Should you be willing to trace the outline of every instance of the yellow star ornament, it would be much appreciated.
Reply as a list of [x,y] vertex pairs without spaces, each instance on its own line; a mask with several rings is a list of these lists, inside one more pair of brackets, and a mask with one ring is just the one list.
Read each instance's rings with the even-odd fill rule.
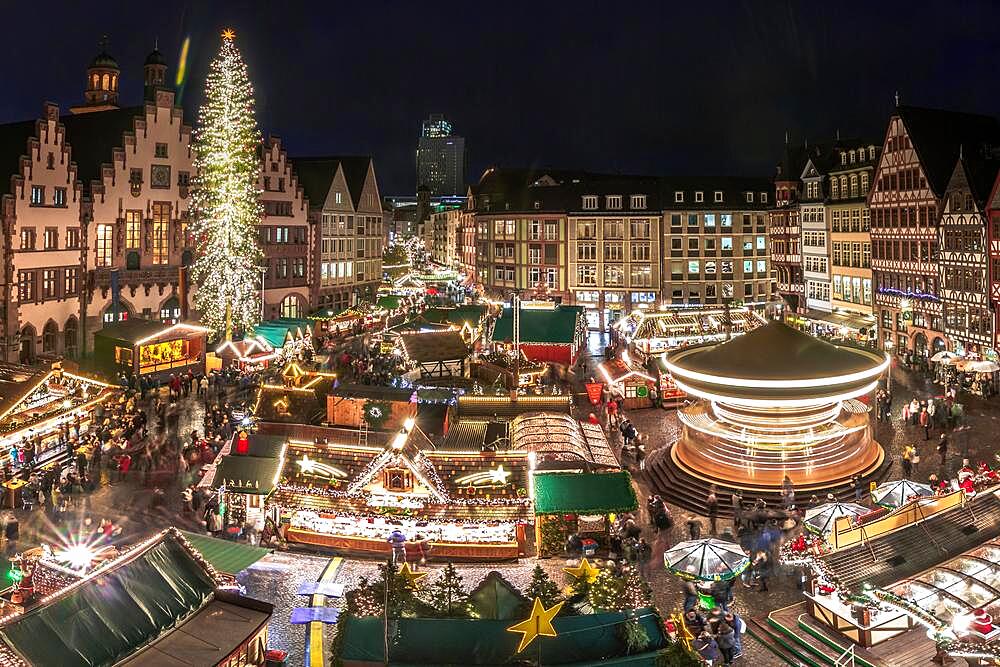
[[410,588],[416,588],[417,581],[427,576],[427,572],[416,572],[411,569],[408,562],[404,562],[403,566],[399,570],[398,574],[406,579],[407,583]]
[[522,633],[522,637],[517,649],[518,653],[522,652],[538,636],[550,637],[558,636],[553,626],[552,621],[562,608],[564,602],[559,602],[547,610],[539,598],[535,598],[529,618],[508,628],[508,632]]
[[234,40],[235,36],[235,32],[230,28],[228,28],[223,31],[221,36],[226,40],[230,41]]
[[565,568],[564,571],[570,575],[576,580],[582,580],[588,583],[593,582],[599,574],[600,570],[594,566],[590,565],[587,559],[583,558],[578,566]]

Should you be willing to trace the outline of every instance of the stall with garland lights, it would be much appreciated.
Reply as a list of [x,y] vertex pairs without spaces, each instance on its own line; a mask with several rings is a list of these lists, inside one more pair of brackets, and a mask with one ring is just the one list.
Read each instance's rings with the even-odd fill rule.
[[[216,570],[176,528],[169,528],[109,558],[102,557],[97,547],[71,547],[72,552],[65,560],[58,554],[29,566],[15,586],[22,602],[17,604],[4,597],[0,611],[0,664],[16,667],[43,665],[263,664],[268,639],[267,626],[273,612],[273,605],[241,596],[233,578]],[[35,572],[39,577],[40,587],[34,585]],[[60,575],[45,578],[44,573]]]
[[635,356],[639,365],[645,365],[648,360],[659,357],[668,351],[683,347],[723,341],[750,331],[766,322],[755,310],[744,307],[733,306],[727,309],[720,307],[671,307],[658,311],[637,310],[613,324],[613,334],[620,339]]
[[[214,364],[222,368],[234,367],[242,371],[252,371],[267,368],[278,357],[278,353],[275,349],[263,336],[255,335],[238,340],[230,341],[224,341],[214,350],[214,357],[220,360]],[[214,365],[211,358],[208,366]]]
[[493,328],[491,339],[494,349],[512,350],[518,347],[529,361],[561,364],[567,366],[574,365],[586,344],[587,326],[583,307],[558,304],[551,302],[521,302],[514,300],[518,306],[516,318],[514,308],[505,308]]
[[262,339],[275,350],[278,363],[282,363],[313,352],[313,322],[307,319],[291,318],[278,318],[259,323],[254,329],[254,334]]
[[239,431],[227,442],[212,463],[205,467],[199,487],[218,493],[222,512],[221,520],[224,526],[235,526],[239,531],[250,525],[259,532],[264,529],[267,516],[265,500],[275,489],[282,471],[288,443],[288,437]]
[[[57,362],[47,371],[6,364],[0,367],[0,451],[10,456],[14,467],[43,465],[65,454],[66,450],[61,444],[67,433],[78,431],[83,434],[93,426],[95,411],[99,406],[121,397],[120,389],[116,386],[64,370],[61,363]],[[30,461],[25,459],[25,451],[30,445]],[[8,492],[13,493],[12,486],[7,485]],[[20,488],[19,481],[13,488]]]
[[326,429],[311,442],[290,438],[280,482],[269,501],[280,518],[288,542],[354,553],[383,556],[389,555],[388,535],[398,527],[411,543],[423,539],[430,547],[428,557],[441,560],[498,561],[515,559],[526,552],[526,526],[530,518],[527,452],[499,452],[483,450],[438,450],[419,429],[413,419],[407,419],[398,431],[388,433],[372,431],[362,440],[360,434],[340,429]]
[[107,326],[94,334],[94,358],[96,366],[110,375],[124,374],[159,378],[190,371],[197,375],[205,372],[207,336],[210,330],[200,325],[184,322],[171,325],[140,319],[131,319]]
[[414,381],[423,380],[442,380],[450,378],[465,377],[470,349],[460,331],[450,329],[445,331],[403,334],[399,336],[397,349],[405,363],[413,368],[405,374],[407,378]]

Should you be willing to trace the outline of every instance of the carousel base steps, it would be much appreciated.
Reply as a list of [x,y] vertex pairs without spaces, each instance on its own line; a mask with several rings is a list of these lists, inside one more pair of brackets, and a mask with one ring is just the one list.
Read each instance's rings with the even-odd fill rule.
[[755,618],[746,618],[748,637],[744,637],[744,642],[749,641],[751,637],[775,656],[784,664],[796,667],[825,667],[825,664],[813,659],[805,658],[797,653],[794,649],[794,641],[785,637],[779,632],[769,627],[766,621]]
[[924,521],[845,549],[832,553],[825,557],[825,562],[847,587],[859,586],[863,581],[879,587],[918,573],[1000,535],[1000,500],[992,493],[981,493],[965,505],[928,518]]
[[[670,503],[702,515],[707,514],[706,499],[709,486],[713,483],[717,485],[718,513],[720,518],[732,518],[732,489],[727,487],[725,483],[694,476],[683,469],[674,461],[667,448],[661,448],[652,453],[646,460],[645,473],[652,489]],[[768,491],[747,490],[743,492],[744,504],[749,506],[758,498],[765,500],[770,508],[780,508],[782,503],[780,490]],[[839,501],[854,502],[855,495],[854,486],[848,480],[841,484],[823,490],[815,494],[824,502],[826,493],[832,493]],[[887,458],[877,469],[865,477],[866,481],[882,482],[888,475],[890,466]],[[813,492],[797,492],[797,503],[805,505]]]

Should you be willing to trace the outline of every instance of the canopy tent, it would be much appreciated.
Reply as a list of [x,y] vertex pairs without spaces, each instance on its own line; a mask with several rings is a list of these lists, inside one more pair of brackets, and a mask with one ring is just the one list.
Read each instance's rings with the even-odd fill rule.
[[180,531],[184,536],[201,555],[218,571],[234,575],[249,567],[269,554],[270,550],[265,548],[252,546],[185,531]]
[[804,528],[825,537],[834,530],[836,519],[842,516],[856,517],[871,511],[860,504],[836,502],[832,503],[826,503],[807,510],[804,519]]
[[666,569],[685,579],[707,581],[730,580],[740,575],[750,564],[750,560],[739,544],[713,538],[681,542],[664,552],[663,558]]
[[254,335],[260,337],[272,347],[276,349],[282,348],[286,343],[302,339],[311,335],[312,323],[309,319],[286,318],[279,318],[259,323],[254,330]]
[[534,473],[534,506],[536,515],[555,514],[604,514],[636,510],[638,506],[637,498],[628,472],[621,471],[609,473]]
[[872,498],[875,503],[887,507],[899,507],[906,503],[914,496],[931,496],[933,492],[930,486],[905,479],[882,483],[873,491]]

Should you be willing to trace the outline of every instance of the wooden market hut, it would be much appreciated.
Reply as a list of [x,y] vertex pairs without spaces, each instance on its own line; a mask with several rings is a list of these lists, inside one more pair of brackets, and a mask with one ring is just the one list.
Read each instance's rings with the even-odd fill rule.
[[406,359],[416,364],[419,379],[432,378],[461,377],[466,375],[467,358],[469,354],[469,348],[460,331],[452,330],[406,334],[400,336],[400,345]]
[[[520,307],[520,349],[530,361],[551,362],[569,366],[574,365],[585,346],[587,328],[584,308],[580,306],[569,306],[558,304],[546,306]],[[492,342],[496,345],[512,345],[514,341],[512,309],[506,308],[496,322],[492,334]]]
[[96,365],[103,371],[112,375],[120,373],[158,377],[190,371],[198,375],[205,371],[207,337],[210,330],[200,325],[184,322],[168,325],[159,322],[139,319],[133,319],[109,325],[94,334],[94,354]]
[[263,664],[267,643],[267,626],[273,612],[273,605],[242,596],[231,589],[232,579],[220,573],[176,528],[169,528],[99,568],[92,576],[84,577],[34,604],[16,605],[7,602],[0,628],[0,664],[18,667],[33,665],[127,665],[135,667],[174,665]]

